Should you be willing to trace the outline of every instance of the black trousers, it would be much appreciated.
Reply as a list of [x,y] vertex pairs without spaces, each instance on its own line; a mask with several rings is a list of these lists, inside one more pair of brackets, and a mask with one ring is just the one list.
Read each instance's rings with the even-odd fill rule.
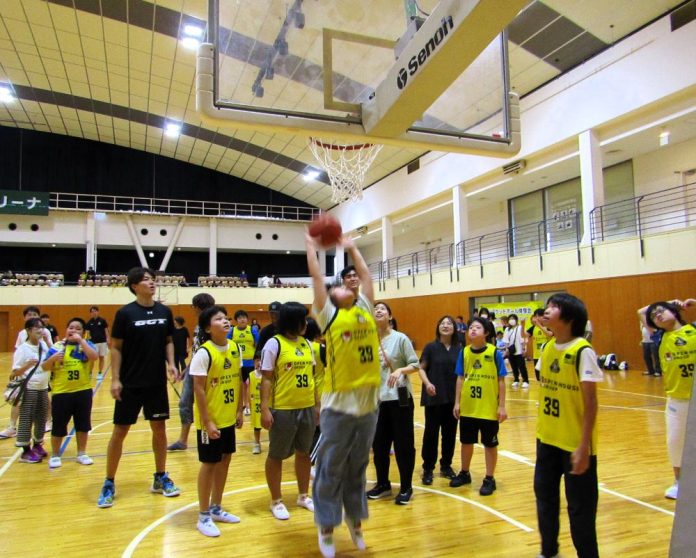
[[641,343],[642,347],[644,361],[646,365],[647,370],[650,375],[654,375],[656,373],[662,373],[659,357],[659,347],[654,343]]
[[579,558],[599,558],[596,530],[596,515],[598,499],[597,456],[591,456],[588,470],[582,475],[571,475],[572,466],[570,461],[571,453],[554,446],[537,441],[537,454],[534,478],[534,487],[536,498],[539,529],[541,536],[541,554],[546,557],[555,556],[558,552],[559,517],[560,509],[560,479],[564,477],[566,499],[568,504],[568,512],[572,540]]
[[442,452],[440,462],[440,468],[451,467],[455,446],[458,421],[453,414],[454,403],[443,404],[425,407],[425,428],[423,436],[422,449],[423,471],[430,471],[434,470],[437,459],[440,434],[442,439]]
[[385,484],[389,482],[390,457],[390,449],[393,442],[395,457],[399,471],[401,492],[411,488],[416,454],[414,438],[414,406],[413,399],[409,397],[409,406],[401,407],[398,401],[386,401],[380,403],[377,423],[373,445],[373,452],[378,484]]
[[509,355],[508,360],[512,369],[513,376],[515,382],[518,382],[521,374],[523,382],[528,382],[528,374],[525,359],[523,355],[516,354],[514,355]]

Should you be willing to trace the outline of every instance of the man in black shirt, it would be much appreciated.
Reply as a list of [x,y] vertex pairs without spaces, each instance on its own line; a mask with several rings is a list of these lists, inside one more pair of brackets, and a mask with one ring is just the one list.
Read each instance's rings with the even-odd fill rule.
[[108,344],[110,343],[108,323],[104,318],[100,317],[98,305],[90,307],[90,319],[86,324],[85,328],[89,335],[88,339],[94,344],[99,356],[99,366],[97,376],[98,381],[103,378],[104,364],[105,357],[108,353]]
[[279,301],[273,301],[268,308],[269,315],[272,321],[270,324],[261,329],[254,357],[255,362],[255,366],[258,370],[260,365],[261,352],[266,342],[277,333],[277,325],[280,309],[282,305]]
[[44,325],[44,328],[49,331],[53,343],[57,342],[59,335],[57,330],[50,322],[50,317],[47,313],[43,313],[40,317]]
[[152,441],[156,470],[151,491],[161,493],[166,497],[178,496],[180,492],[166,472],[167,443],[165,422],[169,417],[169,407],[167,391],[167,371],[174,381],[179,376],[174,362],[174,349],[172,339],[173,319],[171,310],[155,300],[155,273],[150,269],[140,267],[129,270],[126,285],[136,297],[135,301],[119,309],[116,314],[112,334],[112,370],[111,393],[115,400],[114,417],[114,426],[107,450],[106,478],[98,500],[98,508],[112,507],[115,494],[115,477],[122,452],[124,440],[131,426],[135,423],[142,408],[153,432]]

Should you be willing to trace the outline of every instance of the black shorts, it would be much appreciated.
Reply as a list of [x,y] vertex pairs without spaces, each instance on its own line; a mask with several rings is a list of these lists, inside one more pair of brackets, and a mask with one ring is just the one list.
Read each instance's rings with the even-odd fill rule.
[[486,447],[495,447],[499,444],[497,436],[499,429],[499,422],[496,420],[492,420],[468,417],[460,417],[460,442],[463,444],[474,444],[478,442],[478,433],[481,432],[481,443]]
[[68,433],[67,425],[72,417],[76,432],[89,432],[91,429],[91,414],[93,395],[92,389],[88,388],[77,392],[54,394],[52,398],[52,419],[53,423],[51,431],[51,435],[57,437],[65,437]]
[[141,409],[143,409],[146,420],[152,421],[165,420],[169,419],[169,406],[167,388],[167,384],[159,386],[153,386],[142,388],[131,388],[123,387],[121,394],[121,400],[115,402],[113,423],[117,425],[131,425],[136,423]]
[[[220,438],[216,439],[209,439],[206,432],[201,430],[197,430],[197,442],[199,461],[203,463],[217,463],[221,462],[224,454],[232,454],[236,452],[236,439],[235,426],[233,425],[220,429]],[[205,437],[207,443],[202,443]]]
[[251,366],[242,366],[241,370],[242,376],[242,382],[247,382],[249,378],[250,373],[255,369],[253,365]]

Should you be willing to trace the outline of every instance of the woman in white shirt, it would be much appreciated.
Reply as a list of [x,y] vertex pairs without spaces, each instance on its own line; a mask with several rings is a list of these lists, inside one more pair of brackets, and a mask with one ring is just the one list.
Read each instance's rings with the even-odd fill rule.
[[510,314],[508,317],[508,328],[505,330],[503,340],[505,344],[507,357],[511,367],[514,379],[511,388],[518,388],[520,376],[522,377],[522,388],[529,388],[528,374],[524,354],[524,336],[523,329],[516,314]]

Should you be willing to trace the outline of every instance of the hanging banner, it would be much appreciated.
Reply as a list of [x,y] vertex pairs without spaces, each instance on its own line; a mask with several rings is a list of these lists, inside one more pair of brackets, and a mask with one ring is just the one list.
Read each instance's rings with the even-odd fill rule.
[[11,190],[0,190],[0,214],[48,215],[50,194],[46,192],[23,191]]
[[521,302],[495,303],[486,304],[485,307],[491,312],[495,313],[496,319],[495,321],[496,329],[500,329],[502,326],[501,317],[506,317],[512,314],[516,314],[522,326],[527,329],[531,323],[530,320],[534,311],[539,308],[544,308],[545,304],[541,301],[525,301]]

